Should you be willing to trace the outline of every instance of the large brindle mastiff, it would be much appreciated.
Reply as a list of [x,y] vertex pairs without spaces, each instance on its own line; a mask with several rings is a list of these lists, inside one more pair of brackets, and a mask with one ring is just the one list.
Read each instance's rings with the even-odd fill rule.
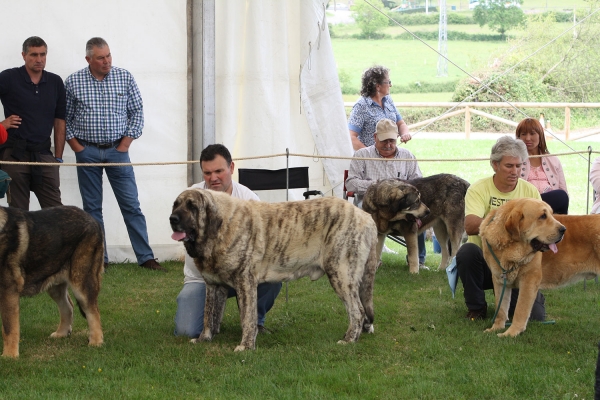
[[[540,200],[526,198],[510,201],[489,213],[479,226],[485,260],[492,272],[497,308],[505,276],[507,288],[519,287],[519,294],[511,326],[504,332],[497,335],[513,337],[525,331],[529,317],[538,289],[561,287],[588,278],[600,275],[600,215],[553,215],[550,207]],[[511,294],[511,290],[505,290],[500,308],[492,327],[486,331],[496,331],[504,329],[507,320]]]
[[57,303],[60,315],[60,322],[58,328],[50,337],[56,338],[69,336],[72,330],[73,312],[73,304],[68,293],[68,287],[72,288],[81,312],[87,319],[89,331],[89,346],[99,346],[104,342],[97,302],[99,293],[104,265],[104,247],[102,230],[98,222],[80,208],[69,206],[61,206],[33,212],[28,212],[13,208],[0,208],[0,313],[2,319],[3,357],[19,357],[20,324],[19,301],[20,296],[32,296],[46,290],[52,299]]
[[371,217],[346,201],[331,197],[295,202],[271,203],[241,200],[220,192],[190,189],[185,191],[175,200],[170,218],[173,239],[183,241],[185,247],[207,284],[203,332],[194,342],[211,340],[219,331],[224,310],[228,287],[234,288],[237,294],[242,330],[242,341],[235,351],[254,349],[257,332],[257,284],[264,282],[288,281],[307,276],[314,281],[326,274],[336,293],[345,305],[349,320],[349,327],[341,343],[356,342],[362,331],[372,333],[374,329],[373,288],[378,259],[376,254],[377,230]]

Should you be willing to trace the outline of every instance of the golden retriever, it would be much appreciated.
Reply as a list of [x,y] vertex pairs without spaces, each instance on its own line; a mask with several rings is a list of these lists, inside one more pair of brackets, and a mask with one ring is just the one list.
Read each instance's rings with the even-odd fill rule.
[[[498,336],[516,336],[525,330],[531,309],[538,289],[561,287],[586,278],[591,278],[600,274],[600,215],[552,215],[552,211],[546,203],[533,199],[521,199],[510,201],[489,214],[483,221],[480,227],[484,256],[492,272],[497,304],[503,285],[503,274],[506,274],[507,287],[520,287],[519,296],[511,326]],[[492,327],[486,331],[502,330],[505,326],[511,291],[506,290],[500,309]],[[490,245],[502,267],[498,265],[486,243]]]

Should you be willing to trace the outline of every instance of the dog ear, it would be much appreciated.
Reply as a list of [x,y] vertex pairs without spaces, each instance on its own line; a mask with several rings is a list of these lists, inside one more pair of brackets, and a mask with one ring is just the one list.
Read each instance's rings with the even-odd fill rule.
[[507,232],[511,237],[511,239],[516,241],[520,239],[521,232],[520,231],[520,223],[524,217],[522,211],[519,209],[513,208],[509,213],[505,221],[505,228]]
[[204,197],[204,208],[206,216],[206,226],[205,231],[208,238],[216,238],[221,227],[223,221],[219,213],[215,198],[207,190]]

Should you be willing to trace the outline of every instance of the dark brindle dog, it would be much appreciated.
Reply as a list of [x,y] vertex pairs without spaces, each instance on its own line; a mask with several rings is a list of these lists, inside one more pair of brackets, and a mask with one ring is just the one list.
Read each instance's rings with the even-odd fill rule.
[[468,182],[454,175],[448,174],[438,174],[432,176],[405,181],[397,179],[387,179],[378,181],[368,188],[363,199],[363,210],[371,214],[377,225],[379,233],[378,253],[380,256],[386,234],[393,234],[403,236],[406,242],[409,265],[410,273],[418,273],[419,269],[417,235],[432,227],[443,251],[439,269],[445,269],[452,257],[456,255],[461,242],[464,231],[465,207],[465,195],[469,186]]
[[326,275],[336,293],[345,305],[349,321],[349,327],[341,343],[356,342],[362,331],[372,333],[374,329],[373,288],[378,262],[376,253],[377,230],[371,217],[356,207],[341,199],[329,197],[304,201],[273,203],[240,200],[222,192],[192,189],[184,191],[175,201],[170,221],[174,233],[172,238],[183,242],[188,253],[206,281],[206,298],[204,318],[204,329],[199,338],[191,341],[208,341],[219,332],[227,294],[227,287],[235,288],[237,294],[242,330],[242,341],[235,351],[254,349],[257,332],[257,287],[258,283],[288,281],[307,276],[314,280]]
[[89,346],[99,346],[104,342],[97,302],[104,264],[103,257],[104,250],[103,235],[100,225],[88,214],[77,207],[61,206],[33,212],[28,212],[13,208],[0,208],[0,313],[2,321],[3,357],[19,357],[20,326],[19,321],[19,297],[24,296],[32,296],[46,290],[53,300],[57,303],[60,315],[60,322],[56,331],[50,335],[54,338],[65,337],[71,333],[73,316],[73,304],[68,293],[68,286],[70,286],[77,300],[81,313],[87,318],[89,331]]

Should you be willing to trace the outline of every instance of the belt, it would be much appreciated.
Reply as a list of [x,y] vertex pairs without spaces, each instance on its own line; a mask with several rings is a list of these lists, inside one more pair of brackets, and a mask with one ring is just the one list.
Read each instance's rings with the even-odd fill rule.
[[121,142],[121,139],[116,140],[112,142],[106,143],[97,143],[89,142],[84,140],[78,139],[82,144],[96,147],[100,149],[107,149],[115,147]]

